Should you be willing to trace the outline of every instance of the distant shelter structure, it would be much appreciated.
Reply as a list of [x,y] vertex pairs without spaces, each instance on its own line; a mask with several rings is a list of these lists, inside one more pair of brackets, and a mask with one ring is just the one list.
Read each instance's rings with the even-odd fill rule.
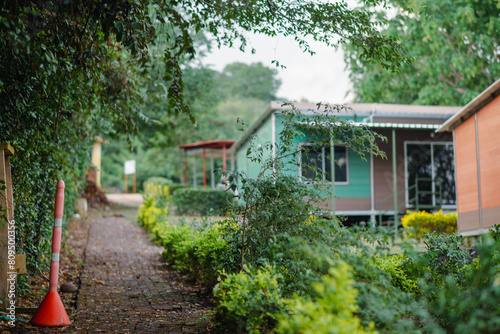
[[[192,143],[178,145],[179,148],[184,150],[185,162],[184,172],[186,188],[188,185],[188,156],[197,157],[201,157],[202,159],[203,188],[207,188],[207,183],[206,162],[208,157],[210,159],[211,177],[211,188],[216,188],[215,171],[215,166],[214,159],[222,159],[222,168],[223,172],[227,172],[227,161],[229,157],[231,170],[234,170],[234,164],[235,158],[234,154],[228,152],[229,150],[236,141],[222,140],[210,140],[208,141],[203,141]],[[196,159],[193,159],[193,187],[197,188],[197,166]]]

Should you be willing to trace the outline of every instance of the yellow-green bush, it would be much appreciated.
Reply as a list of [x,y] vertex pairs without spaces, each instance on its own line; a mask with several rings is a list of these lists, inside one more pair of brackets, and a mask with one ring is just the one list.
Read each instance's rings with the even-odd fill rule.
[[340,334],[365,333],[373,333],[374,324],[370,323],[370,328],[364,329],[360,320],[355,314],[357,311],[357,303],[356,299],[358,292],[353,286],[354,282],[352,275],[350,266],[343,262],[336,267],[332,267],[329,271],[329,275],[323,276],[321,282],[317,282],[313,284],[315,301],[308,297],[298,297],[288,301],[291,315],[283,317],[278,326],[277,332],[291,334],[295,333],[312,334],[323,334],[336,333]]
[[417,278],[407,274],[409,270],[411,272],[413,264],[410,259],[403,254],[398,254],[396,255],[381,256],[375,258],[375,265],[381,270],[387,273],[391,276],[392,285],[398,288],[399,290],[418,294],[418,283]]
[[150,230],[159,222],[166,221],[168,213],[168,207],[160,204],[155,196],[145,196],[144,204],[140,206],[138,214],[138,221],[140,225],[145,227]]
[[214,295],[218,300],[218,313],[219,321],[218,326],[228,329],[235,333],[240,332],[253,334],[273,332],[279,318],[285,311],[285,304],[282,295],[282,284],[280,275],[277,274],[274,267],[267,264],[261,268],[247,267],[242,271],[225,275],[224,279],[214,288]]
[[438,213],[429,213],[424,211],[414,212],[407,211],[407,213],[401,220],[402,224],[405,229],[408,236],[419,240],[426,233],[436,232],[439,233],[447,233],[449,234],[457,232],[457,213],[443,214],[441,209]]

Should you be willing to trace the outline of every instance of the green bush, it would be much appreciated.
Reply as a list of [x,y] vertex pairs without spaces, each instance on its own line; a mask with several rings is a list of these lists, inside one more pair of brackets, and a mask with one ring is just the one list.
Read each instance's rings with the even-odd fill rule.
[[166,221],[168,213],[168,207],[160,204],[159,203],[156,196],[145,196],[144,200],[144,204],[140,206],[138,213],[138,221],[140,225],[150,230],[154,228],[158,223]]
[[403,254],[398,254],[396,255],[392,255],[381,257],[376,257],[375,260],[376,266],[381,270],[385,272],[390,275],[393,285],[399,289],[399,290],[417,294],[419,293],[418,286],[418,282],[417,278],[412,275],[408,273],[414,271],[414,266],[412,262],[408,257]]
[[184,215],[191,215],[195,214],[202,215],[208,215],[213,212],[214,214],[223,215],[226,213],[224,209],[227,207],[227,204],[233,201],[234,197],[233,193],[229,191],[210,189],[178,189],[173,197],[173,202],[177,208],[177,214]]
[[416,212],[412,212],[408,211],[406,215],[401,220],[406,233],[409,237],[413,237],[419,240],[426,233],[430,233],[434,232],[451,234],[457,231],[457,213],[443,214],[441,210],[436,213],[429,213],[424,211]]
[[[498,301],[500,297],[500,243],[485,235],[476,247],[478,257],[468,267],[463,275],[447,275],[442,281],[431,281],[425,286],[428,295],[432,297],[427,299],[427,308],[439,321],[439,327],[442,332],[453,333],[500,333],[500,305]],[[457,264],[463,261],[461,256],[457,256]]]
[[358,291],[353,287],[354,281],[352,277],[351,268],[345,263],[341,261],[340,265],[331,268],[328,275],[323,276],[321,282],[313,283],[314,293],[312,297],[296,297],[288,301],[291,315],[282,317],[276,332],[289,334],[296,333],[326,334],[333,333],[344,334],[373,332],[374,325],[372,322],[366,331],[361,324],[360,319],[355,315],[358,309],[356,298]]
[[471,255],[470,251],[466,247],[462,236],[433,233],[429,234],[425,234],[423,238],[427,250],[423,256],[426,258],[427,266],[434,281],[442,281],[443,277],[450,276],[454,276],[458,281],[463,281],[469,267],[473,263],[474,259]]
[[227,272],[235,272],[239,266],[239,250],[236,243],[227,241],[240,237],[240,233],[236,224],[228,219],[196,230],[189,226],[183,225],[177,225],[161,224],[155,230],[157,236],[161,244],[165,249],[163,256],[174,268],[188,273],[208,286],[213,286],[217,281],[219,271],[223,270]]
[[260,270],[253,267],[247,268],[243,271],[233,274],[228,274],[224,278],[214,289],[214,294],[218,301],[218,306],[219,326],[227,329],[234,333],[243,331],[249,333],[267,333],[273,331],[281,314],[285,312],[285,304],[282,298],[281,286],[280,281],[281,277],[277,274],[272,266],[268,265],[264,265]]
[[199,279],[208,286],[212,286],[216,283],[219,271],[234,272],[238,270],[240,261],[238,244],[237,240],[241,238],[241,232],[239,227],[233,220],[226,220],[201,227],[196,229],[188,225],[170,225],[166,220],[167,207],[159,208],[155,196],[146,196],[144,204],[140,207],[138,217],[139,223],[150,231],[157,243],[164,247],[163,257],[176,269],[186,272]]

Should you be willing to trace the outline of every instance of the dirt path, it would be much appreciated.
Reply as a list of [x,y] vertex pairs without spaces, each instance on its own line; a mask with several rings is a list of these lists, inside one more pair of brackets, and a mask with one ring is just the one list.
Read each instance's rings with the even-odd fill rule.
[[138,207],[143,204],[143,195],[141,194],[106,194],[106,197],[109,202],[122,205],[126,205],[136,207]]
[[212,308],[201,287],[186,281],[185,277],[167,267],[161,259],[162,248],[153,244],[144,230],[137,226],[137,223],[118,214],[108,213],[108,217],[99,216],[91,218],[87,244],[84,255],[84,265],[80,280],[80,286],[77,297],[77,311],[75,319],[71,325],[65,328],[38,328],[30,326],[16,329],[18,333],[208,333],[211,326]]

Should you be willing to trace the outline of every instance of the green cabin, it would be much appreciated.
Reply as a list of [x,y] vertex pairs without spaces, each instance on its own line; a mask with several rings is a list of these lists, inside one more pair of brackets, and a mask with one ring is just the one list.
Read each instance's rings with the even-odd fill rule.
[[[436,133],[437,128],[460,109],[459,107],[423,106],[368,103],[366,104],[348,104],[346,110],[335,111],[335,115],[342,119],[367,126],[387,138],[387,142],[377,141],[378,146],[386,153],[387,159],[370,156],[364,160],[353,151],[340,144],[335,146],[335,159],[340,166],[335,166],[335,207],[332,200],[327,201],[325,209],[334,210],[335,214],[347,217],[348,224],[364,221],[383,222],[394,221],[394,214],[400,215],[409,210],[421,210],[456,209],[456,195],[453,138],[450,133]],[[235,168],[249,177],[256,178],[262,167],[247,159],[247,151],[252,142],[257,147],[270,143],[272,148],[264,153],[273,156],[280,132],[283,128],[283,112],[291,107],[280,102],[271,102],[270,106],[260,117],[228,151],[236,160]],[[307,167],[313,158],[323,179],[331,182],[328,148],[312,148],[308,142],[298,139],[295,144],[300,151],[295,169],[290,172],[306,185],[310,182],[311,169]],[[295,103],[301,117],[311,115],[317,108],[317,104]]]

